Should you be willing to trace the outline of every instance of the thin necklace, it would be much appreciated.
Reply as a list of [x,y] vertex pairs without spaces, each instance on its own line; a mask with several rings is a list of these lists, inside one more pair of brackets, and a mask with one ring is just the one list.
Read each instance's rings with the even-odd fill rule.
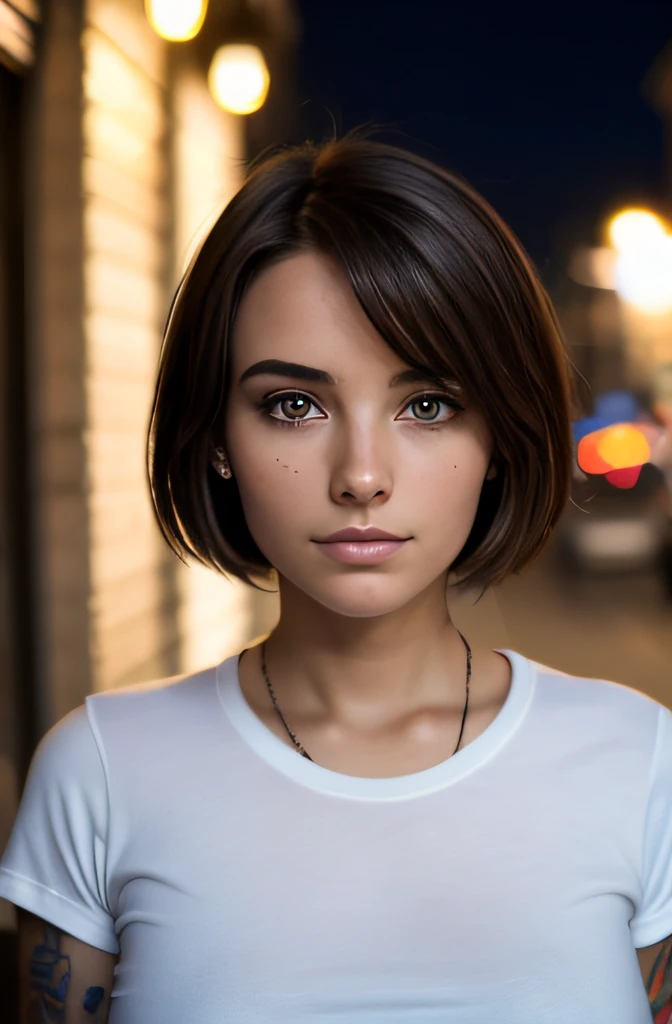
[[[293,742],[298,752],[304,757],[313,762],[313,760],[306,751],[288,725],[277,702],[268,677],[265,660],[265,642],[261,645],[262,665],[262,670],[274,708],[279,715],[286,730]],[[467,656],[466,679],[466,696],[460,732],[456,748],[452,756],[457,753],[462,739],[468,708],[470,679],[471,675],[471,663],[472,655],[470,646],[458,629],[459,635],[465,647]]]

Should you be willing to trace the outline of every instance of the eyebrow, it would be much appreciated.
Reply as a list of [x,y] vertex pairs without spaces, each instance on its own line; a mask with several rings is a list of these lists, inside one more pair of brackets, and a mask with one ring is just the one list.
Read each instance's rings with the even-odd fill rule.
[[[274,359],[266,359],[253,364],[244,371],[240,378],[239,384],[252,377],[259,375],[277,375],[312,382],[335,384],[336,380],[331,374],[326,371],[296,363]],[[404,384],[430,382],[435,385],[443,387],[447,384],[444,378],[429,370],[410,368],[393,376],[388,384],[391,389]]]

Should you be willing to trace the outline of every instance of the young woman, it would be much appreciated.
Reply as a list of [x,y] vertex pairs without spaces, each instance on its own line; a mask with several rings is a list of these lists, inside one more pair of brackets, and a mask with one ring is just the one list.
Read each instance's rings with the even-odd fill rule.
[[[0,893],[23,909],[20,953],[27,1018],[115,1024],[284,1024],[301,1022],[489,1024],[647,1024],[653,1016],[642,975],[659,952],[657,992],[666,966],[664,939],[672,932],[672,713],[645,695],[614,683],[566,676],[512,651],[474,648],[453,624],[446,606],[447,584],[484,590],[527,565],[543,547],[568,498],[572,460],[569,366],[548,299],[518,241],[465,182],[411,153],[356,137],[282,152],[256,167],[207,237],[178,290],[166,332],[150,433],[150,480],[159,522],[174,551],[255,586],[279,586],[279,625],[265,639],[195,675],[93,695],[47,734],[37,751],[0,874]],[[654,1011],[669,1015],[669,994]]]

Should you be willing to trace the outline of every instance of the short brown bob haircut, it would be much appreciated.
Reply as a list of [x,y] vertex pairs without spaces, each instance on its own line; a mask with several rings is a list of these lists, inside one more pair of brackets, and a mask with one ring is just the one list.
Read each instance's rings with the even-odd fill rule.
[[361,307],[386,344],[409,366],[455,380],[485,417],[493,434],[498,472],[492,481],[485,481],[471,534],[451,569],[461,589],[485,589],[528,565],[542,549],[569,498],[573,455],[571,421],[574,410],[573,378],[552,305],[520,243],[489,205],[464,180],[421,157],[354,132],[338,140],[284,149],[259,161],[220,216],[187,269],[173,301],[164,338],[148,438],[148,474],[155,510],[164,538],[183,561],[191,555],[210,568],[258,587],[256,580],[273,578],[273,568],[258,548],[247,527],[235,478],[221,479],[209,464],[211,446],[223,443],[218,431],[229,392],[229,352],[232,327],[244,291],[263,268],[300,251],[313,250],[331,257],[344,270]]

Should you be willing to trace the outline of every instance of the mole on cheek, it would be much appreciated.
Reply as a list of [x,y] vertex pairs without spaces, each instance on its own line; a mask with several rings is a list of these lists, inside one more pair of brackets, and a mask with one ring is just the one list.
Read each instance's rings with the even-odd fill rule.
[[[283,464],[282,468],[289,468],[289,467]],[[298,470],[294,470],[295,473],[298,473]],[[277,459],[275,460],[279,462],[279,458],[275,458]]]

